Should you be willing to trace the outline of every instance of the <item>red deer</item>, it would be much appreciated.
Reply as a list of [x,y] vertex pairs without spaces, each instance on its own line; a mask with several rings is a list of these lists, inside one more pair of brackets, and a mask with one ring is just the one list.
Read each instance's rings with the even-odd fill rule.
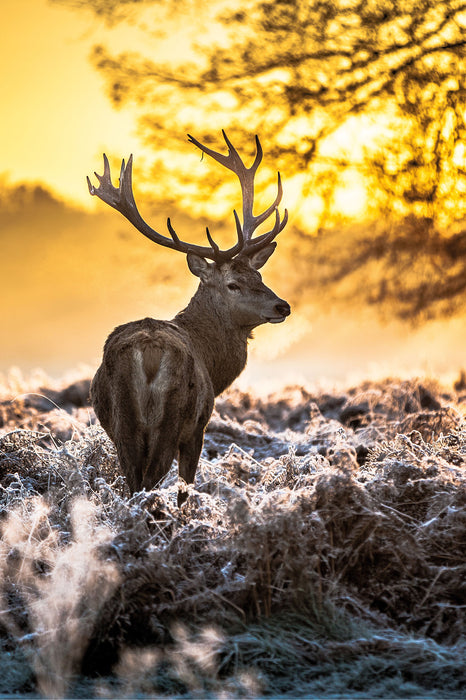
[[[205,429],[213,410],[214,398],[226,389],[243,370],[247,359],[247,343],[253,329],[263,323],[281,323],[290,313],[290,306],[263,283],[259,271],[276,248],[274,239],[287,223],[287,210],[281,220],[278,208],[282,195],[281,181],[278,173],[278,193],[273,203],[259,215],[253,215],[254,177],[262,158],[262,149],[257,135],[255,160],[250,168],[246,168],[237,151],[223,132],[229,155],[218,154],[189,135],[189,141],[238,176],[242,191],[243,224],[234,210],[238,242],[228,250],[221,250],[206,228],[209,248],[180,241],[168,218],[167,224],[170,238],[155,231],[143,220],[137,208],[132,189],[132,155],[126,165],[122,162],[118,189],[112,185],[108,159],[104,154],[104,174],[97,177],[100,186],[94,187],[87,177],[90,192],[120,212],[143,234],[156,243],[184,253],[191,273],[200,278],[199,287],[187,306],[170,321],[147,318],[119,326],[109,336],[104,347],[102,363],[92,381],[91,398],[98,419],[116,446],[120,464],[131,492],[154,488],[168,472],[174,459],[178,457],[179,477],[187,484],[193,483],[203,444]],[[273,229],[253,238],[253,232],[273,214],[275,218]],[[178,506],[186,500],[186,486],[179,486]]]

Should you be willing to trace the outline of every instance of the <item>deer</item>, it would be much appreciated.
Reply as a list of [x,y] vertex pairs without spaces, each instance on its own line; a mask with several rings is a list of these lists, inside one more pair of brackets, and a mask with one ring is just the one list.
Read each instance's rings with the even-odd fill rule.
[[[189,485],[193,484],[203,445],[205,429],[213,411],[215,398],[237,378],[246,365],[248,341],[254,328],[262,324],[283,322],[290,314],[290,306],[263,283],[259,271],[276,249],[276,237],[288,222],[288,211],[281,217],[278,209],[283,191],[279,172],[276,198],[261,214],[253,215],[254,177],[264,155],[259,139],[255,137],[256,154],[252,164],[248,169],[223,130],[228,155],[215,151],[188,135],[191,143],[238,177],[242,195],[242,224],[235,209],[236,243],[229,249],[221,250],[206,227],[209,246],[194,245],[179,239],[168,217],[167,226],[170,237],[156,232],[141,217],[134,199],[132,181],[132,154],[126,163],[122,160],[118,187],[113,186],[108,158],[104,153],[104,175],[95,174],[99,184],[95,187],[87,176],[89,192],[118,211],[141,233],[157,244],[186,254],[188,268],[199,280],[199,286],[187,306],[171,320],[157,320],[149,317],[118,326],[109,335],[104,345],[102,361],[91,383],[90,396],[97,418],[116,447],[119,463],[131,493],[154,489],[168,473],[174,460],[178,460],[178,508],[187,500]],[[253,236],[259,226],[273,215],[275,220],[270,231]]]

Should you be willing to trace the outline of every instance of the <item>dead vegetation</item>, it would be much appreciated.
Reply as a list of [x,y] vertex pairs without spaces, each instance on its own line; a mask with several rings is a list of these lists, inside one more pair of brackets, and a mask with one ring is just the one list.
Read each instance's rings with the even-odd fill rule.
[[234,390],[220,397],[209,426],[196,482],[183,509],[176,508],[177,475],[174,467],[158,489],[129,497],[113,447],[86,404],[87,383],[80,382],[61,390],[44,389],[15,399],[5,394],[0,404],[0,505],[1,529],[0,693],[114,697],[150,696],[245,697],[269,695],[383,697],[465,697],[466,545],[466,427],[464,421],[466,392],[462,383],[446,391],[433,382],[386,380],[335,393],[313,392],[295,386],[265,400]]

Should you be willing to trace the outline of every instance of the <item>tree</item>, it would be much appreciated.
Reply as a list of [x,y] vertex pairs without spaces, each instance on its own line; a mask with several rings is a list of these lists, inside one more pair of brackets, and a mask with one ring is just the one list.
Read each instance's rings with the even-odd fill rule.
[[307,259],[306,271],[297,272],[301,283],[301,294],[311,296],[324,290],[327,304],[338,301],[351,304],[352,309],[358,309],[363,304],[376,307],[379,313],[388,318],[394,315],[403,320],[417,324],[436,317],[446,317],[464,311],[466,286],[466,230],[462,229],[448,236],[443,235],[435,226],[432,219],[409,215],[400,220],[388,222],[384,220],[349,228],[343,237],[337,228],[319,236],[306,249],[306,239],[301,242],[301,254],[296,260]]
[[[165,199],[170,191],[177,202],[192,207],[193,176],[185,168],[186,145],[179,135],[190,131],[206,143],[217,141],[220,126],[224,126],[232,140],[248,147],[250,133],[259,133],[267,148],[271,179],[277,166],[302,193],[303,215],[294,218],[295,227],[306,235],[335,224],[335,191],[358,173],[363,179],[371,201],[366,215],[387,217],[385,244],[380,246],[380,235],[363,236],[363,254],[355,255],[350,249],[346,260],[335,261],[332,275],[320,277],[320,284],[331,283],[378,260],[392,282],[392,294],[377,296],[392,301],[393,311],[404,317],[434,314],[445,275],[456,271],[456,262],[449,253],[465,214],[466,166],[466,2],[457,0],[253,0],[241,0],[233,12],[229,3],[209,3],[193,27],[200,27],[215,6],[219,41],[198,41],[191,62],[160,62],[129,52],[114,56],[103,46],[95,47],[92,60],[105,77],[110,97],[115,106],[138,105],[142,138],[155,154],[151,177],[166,185],[158,194]],[[380,125],[380,133],[360,149],[335,147],[335,137],[356,121],[360,132],[369,121]],[[416,282],[408,270],[397,268],[400,251],[419,262],[420,257],[442,263],[429,265],[429,279]],[[207,166],[205,178],[198,182],[205,203],[215,191],[218,199],[224,186],[216,171]],[[310,226],[306,204],[311,197],[322,202]],[[458,283],[456,293],[450,284],[451,298],[457,300],[464,287]],[[163,6],[168,18],[172,4],[158,0],[157,11]],[[107,0],[107,8],[113,12],[124,4]],[[229,197],[220,217],[232,208]],[[424,302],[411,293],[417,287]],[[436,259],[433,250],[443,250]]]

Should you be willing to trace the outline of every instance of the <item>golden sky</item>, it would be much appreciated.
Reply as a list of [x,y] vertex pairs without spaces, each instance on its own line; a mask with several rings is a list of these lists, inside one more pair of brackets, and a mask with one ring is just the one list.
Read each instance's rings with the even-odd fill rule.
[[[110,29],[90,15],[42,0],[1,0],[2,38],[0,45],[0,155],[0,175],[10,183],[39,182],[79,209],[58,211],[55,205],[44,204],[36,221],[32,210],[8,232],[0,230],[3,259],[0,264],[4,292],[2,322],[5,333],[0,352],[0,373],[15,364],[27,371],[39,366],[56,375],[82,362],[96,368],[106,335],[115,325],[146,315],[166,317],[183,308],[195,288],[195,282],[188,272],[182,256],[157,250],[117,214],[89,195],[85,177],[102,169],[102,151],[116,158],[133,154],[144,161],[144,150],[136,135],[135,116],[129,108],[116,112],[105,94],[103,79],[88,61],[93,46],[103,43],[115,53],[133,47],[154,57],[180,51],[180,34],[165,43],[122,23]],[[309,300],[282,327],[258,328],[244,381],[252,383],[255,378],[281,383],[295,379],[339,379],[389,373],[395,367],[399,373],[456,371],[462,364],[461,349],[466,341],[464,319],[454,319],[411,330],[399,323],[383,324],[371,313],[355,318],[354,314],[333,312],[316,318],[314,300]],[[298,174],[295,184],[284,179],[285,196],[293,217],[301,206],[303,216],[312,222],[312,201],[293,197],[300,187]],[[357,182],[341,192],[341,207],[357,215],[359,203],[354,195]],[[275,283],[282,260],[278,253],[264,271],[264,281],[282,293]],[[47,237],[48,222],[54,220],[54,235]],[[372,137],[368,124],[360,144]],[[447,358],[444,352],[445,343],[451,349]],[[358,143],[357,133],[352,135],[353,145]],[[180,233],[184,236],[182,216]]]
[[[95,208],[97,203],[90,198],[84,176],[100,169],[102,152],[125,158],[133,151],[140,162],[144,148],[136,135],[135,116],[128,107],[120,111],[115,110],[105,94],[103,79],[91,65],[89,58],[92,46],[101,43],[118,52],[127,49],[138,50],[152,57],[181,58],[188,45],[182,24],[178,23],[171,37],[162,40],[125,23],[108,28],[89,12],[75,10],[44,0],[2,0],[2,23],[5,29],[0,47],[1,129],[0,133],[1,175],[7,175],[10,181],[41,181],[60,195],[75,200],[86,207]],[[359,212],[364,195],[360,183],[353,183],[337,193],[336,202],[351,215]],[[301,207],[307,220],[315,215],[316,202],[299,202],[300,176],[289,182],[286,194],[288,206]],[[334,142],[339,146],[359,149],[372,137],[373,127],[366,125],[363,140],[350,129],[349,137],[337,132]],[[203,40],[208,34],[204,26]]]
[[[90,64],[88,57],[94,43],[109,39],[110,32],[88,15],[41,0],[1,0],[1,14],[3,30],[0,45],[0,89],[2,97],[0,104],[1,125],[0,134],[0,173],[8,175],[12,182],[24,180],[40,181],[52,187],[57,193],[89,206],[91,202],[84,176],[100,165],[102,151],[126,154],[137,149],[133,118],[127,111],[116,112],[111,106],[103,91],[102,80]],[[112,41],[130,42],[136,40],[137,29],[118,28],[112,31]]]

